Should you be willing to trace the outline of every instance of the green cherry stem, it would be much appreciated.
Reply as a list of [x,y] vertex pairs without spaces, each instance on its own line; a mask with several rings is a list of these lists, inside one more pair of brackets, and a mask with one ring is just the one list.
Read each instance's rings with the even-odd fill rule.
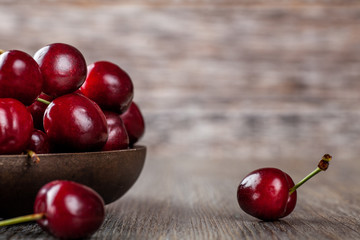
[[38,97],[36,100],[39,102],[43,103],[47,105],[48,105],[52,102],[50,102],[44,99]]
[[36,214],[32,214],[19,217],[9,219],[0,221],[0,227],[3,226],[13,225],[15,224],[24,223],[26,222],[39,220],[44,218],[45,217],[45,213],[38,213]]
[[322,171],[321,169],[317,167],[317,168],[308,175],[303,179],[291,188],[289,190],[289,194],[291,194],[298,188],[310,179],[317,174]]
[[289,194],[292,194],[298,188],[314,176],[318,174],[318,173],[322,171],[326,171],[329,165],[329,163],[332,158],[332,156],[328,154],[325,154],[320,161],[317,168],[309,174],[303,179],[291,188],[289,190]]

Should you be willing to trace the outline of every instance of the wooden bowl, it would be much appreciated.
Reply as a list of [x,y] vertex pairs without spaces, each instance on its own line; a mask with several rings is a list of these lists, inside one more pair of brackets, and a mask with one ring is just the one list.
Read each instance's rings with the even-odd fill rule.
[[5,218],[23,215],[33,213],[33,206],[36,195],[39,189],[47,183],[53,180],[69,180],[84,184],[90,187],[99,193],[103,198],[106,204],[108,204],[118,199],[126,193],[136,181],[144,165],[146,153],[146,147],[142,146],[136,146],[133,148],[124,150],[97,152],[73,153],[39,154],[40,162],[35,164],[27,155],[0,155],[0,218]]

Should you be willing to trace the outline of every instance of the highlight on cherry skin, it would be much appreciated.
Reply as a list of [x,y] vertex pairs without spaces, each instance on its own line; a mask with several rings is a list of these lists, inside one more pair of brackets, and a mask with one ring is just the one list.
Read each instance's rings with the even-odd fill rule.
[[332,158],[329,154],[325,154],[320,161],[317,168],[295,185],[290,176],[286,173],[276,168],[262,168],[255,170],[247,175],[240,183],[237,189],[237,198],[240,208],[249,215],[264,221],[273,221],[287,216],[294,210],[297,200],[297,189],[303,184],[321,171],[325,171],[328,167],[329,163]]
[[19,217],[6,220],[0,221],[0,227],[32,221],[37,221],[38,225],[44,230],[55,237],[63,239],[76,239],[88,237],[97,231],[103,223],[105,215],[105,211],[104,202],[100,195],[92,189],[84,185],[75,182],[63,180],[56,180],[46,184],[38,191],[34,205],[34,213],[29,215]]

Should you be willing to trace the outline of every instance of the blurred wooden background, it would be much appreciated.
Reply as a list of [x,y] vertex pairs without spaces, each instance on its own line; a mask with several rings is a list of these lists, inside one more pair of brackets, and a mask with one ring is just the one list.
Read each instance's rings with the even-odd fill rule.
[[[123,238],[138,239],[152,238],[161,239],[235,239],[239,237],[260,239],[265,237],[299,239],[355,239],[359,237],[359,212],[360,130],[360,2],[349,0],[290,1],[242,0],[133,0],[89,0],[60,1],[42,0],[0,0],[0,49],[20,49],[32,54],[45,45],[54,42],[64,42],[75,46],[83,53],[89,64],[99,60],[113,61],[129,73],[135,85],[135,100],[141,108],[146,121],[146,134],[140,142],[148,147],[148,155],[142,175],[131,191],[116,204],[110,206],[106,223],[94,238],[105,239]],[[297,181],[314,168],[323,153],[332,153],[334,160],[326,175],[314,179],[312,185],[302,188],[296,212],[284,221],[257,225],[255,220],[241,212],[236,202],[235,191],[240,180],[253,169],[270,165],[285,170]],[[47,235],[40,235],[41,229],[30,226],[5,229],[0,233],[18,239],[27,238],[46,239]]]
[[55,42],[65,42],[73,45],[83,52],[89,64],[98,60],[108,60],[117,63],[131,75],[135,86],[135,99],[141,107],[146,119],[147,131],[142,143],[150,147],[149,154],[170,159],[180,155],[185,159],[194,158],[214,158],[248,160],[253,158],[264,160],[278,158],[314,158],[328,151],[341,160],[355,160],[360,151],[360,3],[353,1],[270,1],[157,1],[84,1],[10,1],[0,0],[0,49],[20,49],[32,54],[44,45]]

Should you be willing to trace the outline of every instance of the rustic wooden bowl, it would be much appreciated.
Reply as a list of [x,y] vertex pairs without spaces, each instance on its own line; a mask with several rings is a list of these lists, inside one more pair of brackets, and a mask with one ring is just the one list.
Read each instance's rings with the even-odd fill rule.
[[136,146],[132,149],[101,152],[39,154],[40,162],[35,164],[27,155],[0,155],[0,218],[4,218],[33,213],[33,204],[37,193],[40,188],[47,183],[53,180],[69,180],[84,184],[92,188],[102,196],[106,204],[108,204],[118,199],[126,193],[136,181],[143,167],[146,154],[146,147],[142,146]]

